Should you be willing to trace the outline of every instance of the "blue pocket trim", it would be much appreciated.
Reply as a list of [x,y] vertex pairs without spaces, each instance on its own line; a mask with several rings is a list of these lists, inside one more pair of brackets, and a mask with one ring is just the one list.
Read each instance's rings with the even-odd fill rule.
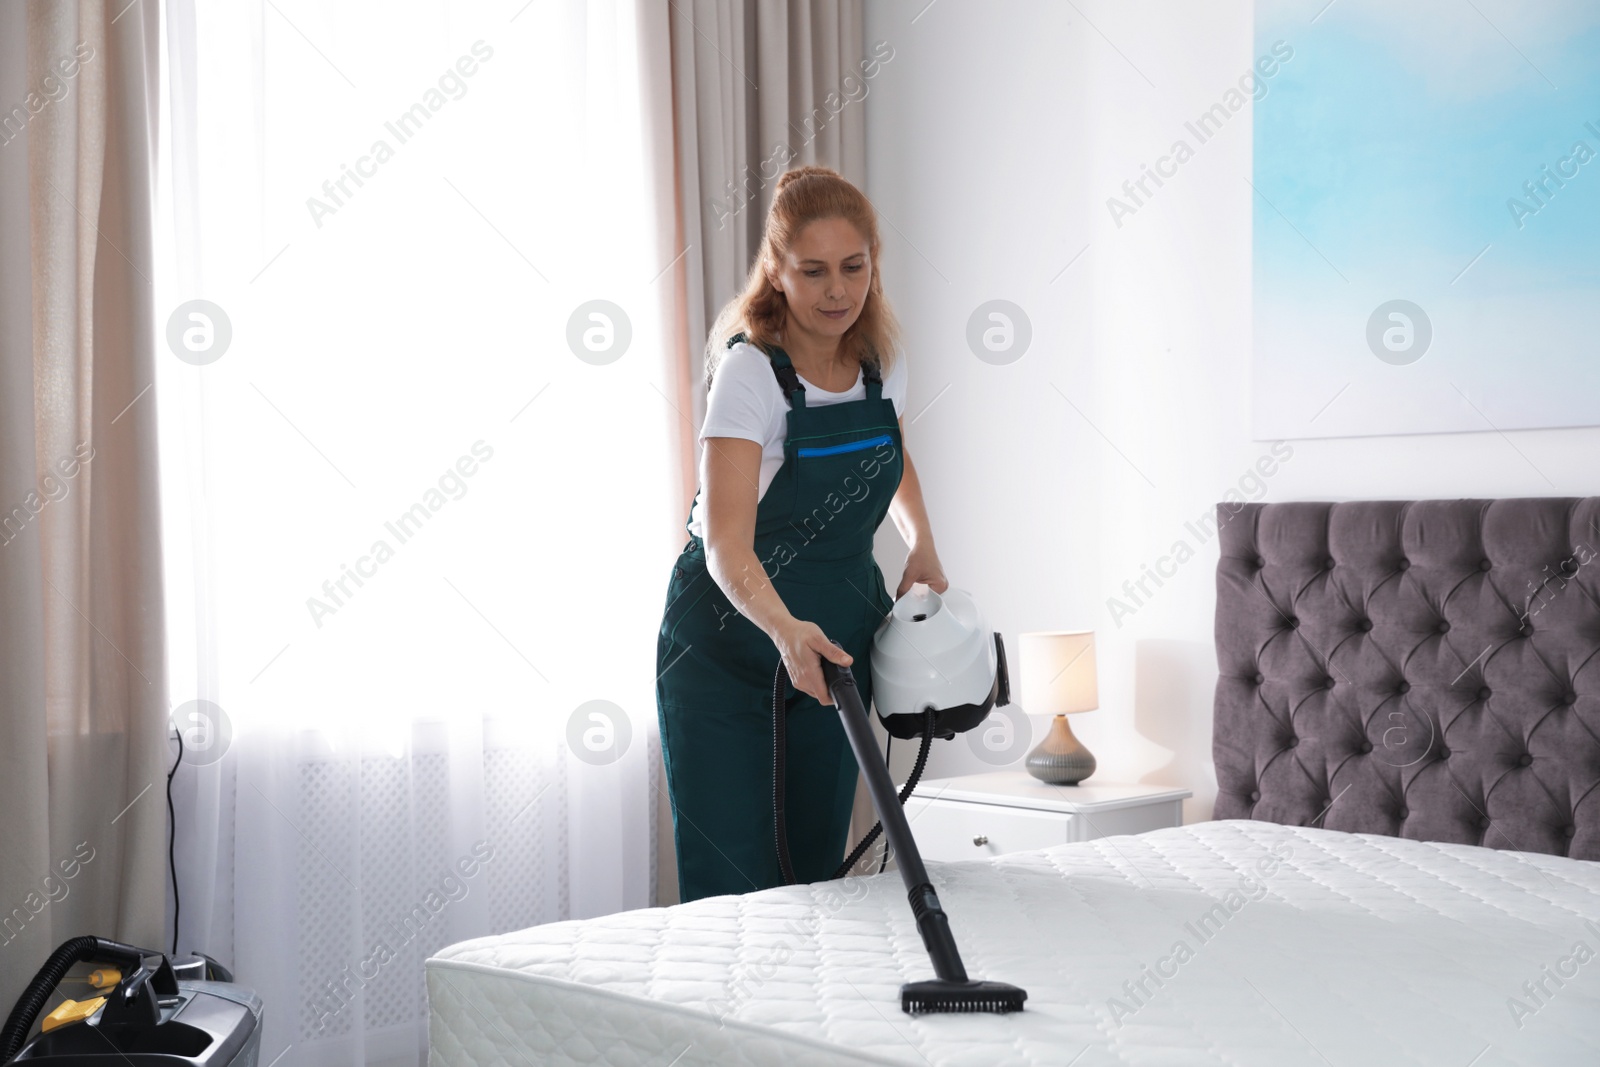
[[805,458],[826,456],[862,450],[882,444],[892,444],[892,439],[887,433],[875,437],[837,445],[822,447],[802,447],[797,450],[797,456]]

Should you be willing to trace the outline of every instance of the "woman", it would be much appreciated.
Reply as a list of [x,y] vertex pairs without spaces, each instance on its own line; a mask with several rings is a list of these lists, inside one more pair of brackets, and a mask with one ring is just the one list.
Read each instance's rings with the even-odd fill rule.
[[658,644],[658,713],[671,802],[681,900],[782,885],[774,828],[772,699],[777,666],[787,668],[786,827],[793,872],[799,883],[830,878],[842,861],[858,768],[822,677],[821,657],[853,668],[864,701],[871,701],[870,641],[892,604],[872,554],[873,533],[889,513],[911,550],[896,596],[918,581],[946,590],[915,471],[901,443],[907,369],[895,356],[898,330],[876,269],[880,246],[873,208],[861,192],[831,169],[806,165],[781,176],[746,290],[722,310],[708,343],[709,390],[699,488],[687,526],[691,537],[674,567]]

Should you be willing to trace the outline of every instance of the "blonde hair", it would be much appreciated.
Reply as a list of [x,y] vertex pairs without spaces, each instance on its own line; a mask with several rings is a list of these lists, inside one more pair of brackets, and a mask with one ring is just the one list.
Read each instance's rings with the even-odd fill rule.
[[895,360],[900,338],[900,326],[884,296],[879,265],[880,239],[873,207],[861,191],[831,168],[808,165],[786,171],[779,179],[765,223],[762,240],[742,292],[723,307],[710,331],[705,352],[705,379],[708,387],[727,346],[728,339],[742,332],[752,344],[764,349],[777,345],[777,337],[787,318],[787,296],[772,286],[768,274],[777,272],[785,255],[806,225],[818,220],[840,218],[851,224],[866,240],[872,270],[867,297],[855,322],[840,339],[841,351],[866,365],[875,363],[885,376]]

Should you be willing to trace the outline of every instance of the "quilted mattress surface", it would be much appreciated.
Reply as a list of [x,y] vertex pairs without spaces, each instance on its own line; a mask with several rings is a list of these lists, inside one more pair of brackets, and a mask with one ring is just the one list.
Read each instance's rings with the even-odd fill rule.
[[929,867],[970,975],[1020,984],[1030,995],[1021,1014],[905,1016],[898,1008],[898,986],[933,976],[896,873],[772,890],[542,926],[450,946],[426,963],[433,1067],[569,1064],[661,1067],[854,1064],[983,1065],[1163,1065],[1600,1064],[1600,862],[1234,819]]

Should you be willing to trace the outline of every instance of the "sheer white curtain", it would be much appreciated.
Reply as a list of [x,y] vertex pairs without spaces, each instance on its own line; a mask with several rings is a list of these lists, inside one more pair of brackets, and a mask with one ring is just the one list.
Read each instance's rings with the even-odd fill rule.
[[652,690],[654,634],[681,523],[663,335],[671,304],[670,146],[657,121],[667,106],[666,13],[641,0],[334,2],[307,0],[168,0],[157,327],[172,349],[159,370],[173,701],[189,749],[177,782],[180,948],[216,954],[267,998],[266,1063],[418,1063],[424,1043],[423,958],[451,940],[652,903],[658,750]]

